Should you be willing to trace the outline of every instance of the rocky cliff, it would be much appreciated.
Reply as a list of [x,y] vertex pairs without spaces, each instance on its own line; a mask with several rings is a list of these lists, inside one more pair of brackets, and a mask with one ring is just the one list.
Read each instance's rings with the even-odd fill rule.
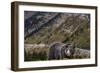
[[76,47],[88,49],[90,49],[90,16],[89,14],[73,13],[67,13],[51,12],[38,12],[36,11],[32,12],[29,11],[24,13],[25,14],[24,21],[25,19],[24,23],[25,27],[24,33],[25,43],[32,44],[38,44],[42,43],[44,44],[48,44],[48,45],[56,41],[64,43],[71,42],[69,43],[74,43]]

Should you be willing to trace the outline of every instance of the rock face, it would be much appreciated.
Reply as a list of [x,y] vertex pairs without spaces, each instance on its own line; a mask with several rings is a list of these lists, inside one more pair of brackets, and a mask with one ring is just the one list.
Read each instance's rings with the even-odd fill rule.
[[73,58],[80,58],[78,59],[85,58],[90,58],[90,51],[85,49],[75,48],[74,55],[73,53]]
[[[25,29],[24,31],[25,43],[36,44],[40,44],[42,43],[50,45],[51,44],[54,42],[58,41],[64,43],[70,42],[70,43],[74,42],[76,46],[80,48],[84,48],[89,49],[90,47],[90,16],[89,14],[73,13],[67,13],[51,12],[39,12],[35,11],[31,12],[29,10],[29,14],[28,12],[25,13]],[[28,16],[29,15],[29,18]]]
[[60,59],[68,58],[72,56],[73,56],[74,52],[74,48],[73,45],[69,44],[65,44],[58,42],[54,43],[50,46],[50,48],[48,54],[48,60],[57,59],[55,60]]
[[39,30],[39,29],[45,25],[53,19],[59,14],[57,13],[45,13],[40,12],[36,13],[32,16],[29,18],[25,20],[25,38],[30,35],[30,34],[35,32]]

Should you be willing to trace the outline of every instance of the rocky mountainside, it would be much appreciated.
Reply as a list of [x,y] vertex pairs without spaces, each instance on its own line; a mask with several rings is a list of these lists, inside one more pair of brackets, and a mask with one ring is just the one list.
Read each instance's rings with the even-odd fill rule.
[[25,43],[32,44],[48,44],[48,45],[54,42],[59,42],[68,43],[66,42],[74,43],[76,47],[88,49],[90,49],[90,16],[89,14],[73,13],[66,13],[50,12],[39,12],[33,11],[35,12],[29,11],[24,12],[25,16],[24,14],[24,18],[25,22],[24,20],[25,26],[24,26],[25,28],[24,33]]

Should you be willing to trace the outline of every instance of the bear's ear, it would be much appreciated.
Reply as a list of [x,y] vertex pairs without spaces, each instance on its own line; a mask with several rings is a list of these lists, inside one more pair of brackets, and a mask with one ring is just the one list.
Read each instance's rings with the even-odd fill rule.
[[71,45],[68,43],[67,43],[62,46],[66,48],[67,48]]
[[68,45],[66,43],[65,47],[68,48]]

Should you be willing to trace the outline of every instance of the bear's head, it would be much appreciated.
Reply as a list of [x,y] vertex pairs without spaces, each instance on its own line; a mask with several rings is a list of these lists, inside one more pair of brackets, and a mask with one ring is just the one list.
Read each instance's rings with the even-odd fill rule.
[[66,58],[71,58],[73,55],[75,51],[75,47],[74,44],[68,44],[70,43],[64,45],[64,53]]

